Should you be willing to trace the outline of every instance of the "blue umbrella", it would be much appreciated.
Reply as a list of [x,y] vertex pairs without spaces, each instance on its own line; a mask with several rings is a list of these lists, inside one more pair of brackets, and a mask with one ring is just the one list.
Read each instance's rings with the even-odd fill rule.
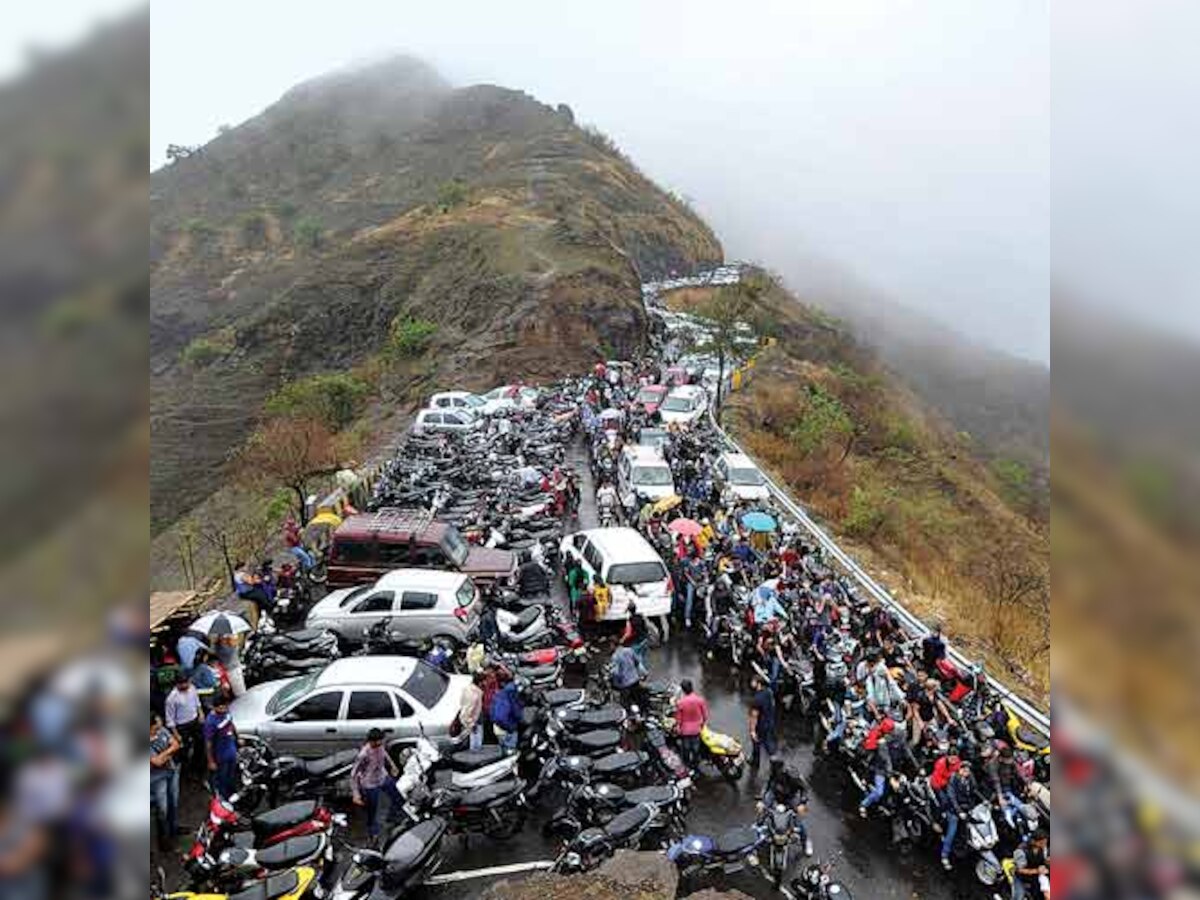
[[741,521],[744,526],[754,532],[771,532],[775,530],[777,526],[775,519],[771,516],[764,512],[758,511],[747,512],[742,518]]

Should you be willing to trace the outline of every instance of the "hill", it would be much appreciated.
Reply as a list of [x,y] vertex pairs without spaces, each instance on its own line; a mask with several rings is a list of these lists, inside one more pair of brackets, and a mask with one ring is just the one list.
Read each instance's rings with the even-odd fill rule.
[[638,286],[643,275],[719,261],[723,252],[713,233],[686,206],[651,183],[600,133],[578,126],[569,107],[551,108],[520,92],[486,84],[454,89],[425,64],[403,56],[302,83],[259,116],[224,132],[202,148],[185,148],[151,179],[152,514],[156,533],[214,492],[233,454],[261,423],[265,404],[283,388],[325,373],[343,373],[353,404],[335,424],[345,432],[374,397],[403,408],[434,384],[482,388],[513,377],[545,378],[580,370],[600,353],[629,353],[645,338]]

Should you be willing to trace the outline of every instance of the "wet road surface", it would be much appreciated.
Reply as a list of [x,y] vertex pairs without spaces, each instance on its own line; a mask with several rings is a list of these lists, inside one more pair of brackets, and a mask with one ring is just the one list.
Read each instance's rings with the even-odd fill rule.
[[[819,861],[832,861],[835,875],[849,887],[855,900],[899,900],[918,897],[939,900],[977,900],[991,894],[976,882],[965,861],[958,872],[945,873],[939,865],[935,848],[923,847],[907,858],[890,848],[887,822],[860,820],[857,815],[858,791],[834,762],[824,766],[813,758],[809,729],[801,722],[784,718],[780,725],[780,752],[809,777],[811,799],[806,823]],[[709,705],[712,728],[731,734],[747,744],[747,714],[751,697],[745,674],[734,673],[724,662],[706,660],[688,634],[676,632],[664,646],[650,649],[651,678],[676,681],[689,676]],[[553,810],[551,804],[534,810],[524,830],[508,842],[495,842],[482,837],[448,838],[443,845],[443,873],[555,858],[559,843],[541,837],[541,825]],[[699,776],[687,822],[690,833],[716,834],[754,820],[754,804],[766,774],[765,764],[760,779],[747,773],[738,784],[730,784],[716,775]],[[680,895],[706,887],[735,888],[758,899],[780,897],[763,875],[747,871],[720,879],[681,884]],[[570,461],[581,475],[582,501],[577,528],[597,527],[594,488],[581,441],[572,447]],[[479,895],[494,878],[469,880],[426,888],[422,894],[432,900],[465,900]],[[191,832],[203,816],[207,797],[193,784],[184,784],[180,819]],[[347,842],[367,845],[362,812],[350,807],[352,826]],[[164,864],[168,886],[178,884],[178,865],[166,855],[156,853],[154,865]],[[804,863],[802,848],[794,847],[787,883]],[[565,593],[561,584],[555,586],[555,601],[565,606]],[[182,839],[181,848],[186,849],[189,838]],[[583,683],[578,675],[570,684]],[[605,662],[603,655],[593,665]]]

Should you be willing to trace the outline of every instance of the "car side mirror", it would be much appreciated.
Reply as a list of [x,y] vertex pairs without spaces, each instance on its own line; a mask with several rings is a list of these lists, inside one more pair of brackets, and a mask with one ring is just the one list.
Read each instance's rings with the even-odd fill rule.
[[277,720],[279,723],[293,723],[299,721],[299,717],[293,712],[282,714]]

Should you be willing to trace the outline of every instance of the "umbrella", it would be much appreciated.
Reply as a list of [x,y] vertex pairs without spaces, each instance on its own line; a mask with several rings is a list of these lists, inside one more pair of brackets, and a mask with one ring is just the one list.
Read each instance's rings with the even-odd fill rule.
[[660,514],[670,510],[682,503],[682,497],[676,494],[673,494],[656,502],[651,511],[656,514]]
[[229,635],[250,632],[252,629],[248,622],[240,616],[231,612],[218,610],[207,613],[191,624],[190,629],[203,634]]
[[759,511],[753,511],[747,513],[742,517],[741,521],[744,526],[754,532],[773,532],[776,528],[776,522],[774,518],[766,513]]
[[601,412],[599,416],[600,420],[610,420],[619,419],[623,416],[621,412],[612,408],[608,408]]
[[668,523],[668,530],[674,533],[687,537],[693,537],[697,535],[702,531],[702,527],[699,523],[692,519],[686,518],[678,518]]

